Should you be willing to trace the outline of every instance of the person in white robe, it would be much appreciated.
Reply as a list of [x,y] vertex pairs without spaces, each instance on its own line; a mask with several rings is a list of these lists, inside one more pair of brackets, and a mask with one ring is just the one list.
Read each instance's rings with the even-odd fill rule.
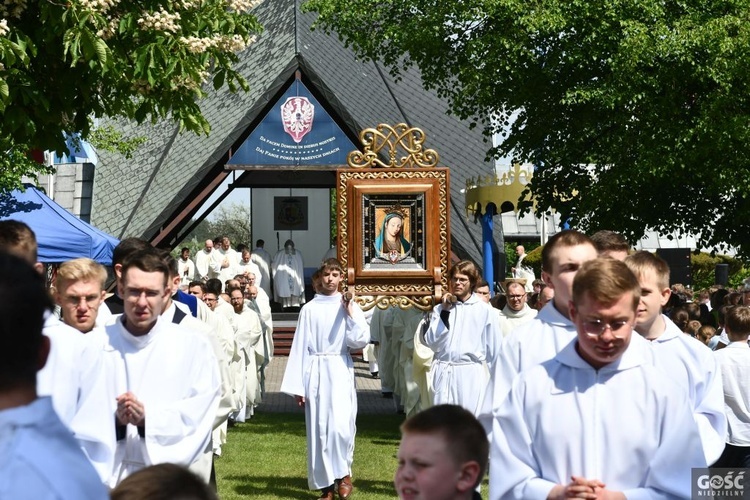
[[264,240],[260,239],[256,241],[256,248],[253,249],[251,255],[251,261],[257,265],[260,271],[260,277],[259,282],[261,287],[269,298],[272,296],[271,280],[272,256],[264,249]]
[[189,466],[201,457],[209,445],[214,421],[218,410],[221,380],[217,361],[209,340],[200,334],[167,321],[161,315],[172,291],[168,281],[170,270],[159,250],[148,248],[131,255],[123,264],[121,280],[118,285],[124,300],[124,314],[113,324],[106,327],[105,366],[106,389],[99,402],[102,418],[100,425],[111,427],[114,440],[109,485],[114,486],[131,473],[153,464],[168,462]]
[[532,268],[523,262],[527,255],[523,246],[520,245],[516,247],[516,254],[519,256],[515,267],[511,267],[512,277],[521,280],[525,280],[524,285],[526,292],[529,293],[533,292],[533,282],[535,279],[535,275]]
[[[256,313],[260,319],[262,330],[261,338],[255,345],[256,364],[258,369],[258,373],[260,394],[260,401],[265,395],[265,378],[266,380],[265,371],[273,356],[273,329],[271,321],[267,322],[257,300],[259,293],[263,290],[255,286],[248,286],[246,295],[245,306]],[[271,315],[269,310],[269,317]]]
[[238,274],[241,274],[247,277],[252,273],[255,277],[255,286],[261,286],[263,279],[260,269],[256,263],[251,260],[251,251],[247,248],[243,248],[238,263],[237,270]]
[[196,267],[194,262],[190,257],[190,249],[186,247],[181,249],[181,254],[179,259],[177,259],[178,270],[178,274],[180,277],[180,286],[183,290],[187,290],[188,285],[193,281],[196,273]]
[[722,377],[724,392],[725,413],[727,417],[728,429],[726,440],[726,447],[720,458],[713,466],[722,468],[741,467],[745,468],[750,466],[750,347],[747,340],[750,335],[750,307],[743,305],[730,307],[725,316],[724,327],[731,342],[726,348],[713,352],[722,373]]
[[424,333],[429,325],[429,317],[422,320],[414,337],[413,372],[413,378],[419,389],[419,404],[414,408],[413,412],[417,412],[421,409],[425,409],[434,405],[434,389],[432,381],[432,364],[434,356],[434,352],[428,347],[424,345],[423,341]]
[[537,315],[537,311],[528,306],[527,301],[528,295],[522,283],[508,280],[505,285],[507,301],[506,305],[500,312],[500,324],[503,336],[506,337],[517,327],[534,319]]
[[501,338],[497,311],[473,293],[473,289],[479,279],[479,273],[473,262],[461,261],[452,267],[449,275],[451,292],[444,295],[439,305],[434,308],[428,329],[424,336],[424,343],[435,352],[433,363],[434,404],[458,404],[476,415],[482,401],[489,376],[488,369],[492,369],[498,354]]
[[[214,450],[220,449],[221,435],[220,427],[225,425],[233,408],[234,399],[233,394],[232,378],[230,374],[228,361],[217,330],[208,323],[191,315],[189,307],[183,303],[173,299],[176,295],[181,285],[181,277],[177,271],[177,262],[170,255],[165,253],[164,258],[171,272],[170,279],[173,295],[165,303],[162,315],[163,319],[177,325],[182,329],[189,329],[208,339],[216,360],[221,382],[219,404],[213,424],[212,439],[200,458],[190,465],[190,470],[202,478],[206,483],[210,482],[213,465]],[[206,306],[202,301],[198,301],[199,305]],[[213,313],[206,307],[207,313]]]
[[477,416],[489,433],[492,427],[492,410],[500,405],[504,400],[516,375],[522,371],[552,358],[575,338],[576,330],[569,317],[568,304],[572,294],[572,284],[575,274],[582,264],[597,257],[597,252],[592,242],[585,234],[572,230],[562,231],[551,237],[545,245],[542,252],[542,276],[548,287],[554,290],[554,299],[541,309],[535,319],[520,326],[503,339],[500,348],[499,358],[491,373],[491,377],[480,412]]
[[263,329],[260,317],[257,313],[245,305],[245,300],[243,292],[237,288],[230,292],[232,304],[235,314],[235,321],[237,328],[235,337],[242,361],[236,365],[242,372],[235,373],[236,381],[236,392],[240,394],[244,393],[243,409],[239,410],[235,419],[240,422],[248,420],[253,416],[255,407],[260,403],[260,386],[259,373],[255,351],[256,345],[262,338]]
[[399,357],[397,366],[400,373],[398,380],[401,387],[401,401],[403,405],[403,412],[408,416],[415,414],[421,409],[420,402],[420,392],[418,384],[414,379],[414,351],[415,337],[421,333],[421,327],[425,320],[425,313],[415,308],[396,309],[394,319],[394,332],[401,332],[402,338],[399,344]]
[[721,371],[715,358],[710,350],[698,340],[684,334],[675,323],[660,312],[671,296],[669,284],[669,265],[660,257],[647,251],[638,251],[626,258],[625,262],[638,278],[643,293],[639,307],[636,330],[641,336],[650,341],[654,351],[657,366],[662,369],[666,376],[680,384],[687,391],[693,410],[693,414],[699,429],[705,452],[707,463],[712,464],[720,457],[724,449],[727,429],[727,423],[724,411],[724,397]]
[[214,278],[216,277],[212,271],[212,254],[214,250],[214,245],[211,239],[205,241],[204,247],[196,254],[195,265],[195,280],[205,282],[210,278]]
[[532,367],[515,377],[506,400],[494,411],[490,466],[490,497],[495,499],[562,498],[691,498],[691,468],[707,467],[697,427],[692,417],[686,392],[666,377],[653,364],[652,352],[647,342],[637,341],[640,337],[632,332],[640,296],[638,281],[626,265],[613,259],[603,258],[585,263],[575,277],[570,314],[578,335],[552,359]]
[[281,387],[282,392],[294,396],[300,406],[304,406],[306,425],[308,482],[310,489],[321,489],[324,499],[333,500],[335,483],[338,482],[338,492],[341,498],[348,498],[352,491],[351,470],[353,460],[357,404],[353,363],[349,350],[363,348],[369,340],[369,332],[364,315],[354,300],[345,301],[338,289],[343,272],[337,260],[325,261],[321,269],[321,291],[301,311]]
[[212,268],[216,274],[216,278],[220,280],[224,284],[229,280],[235,277],[238,273],[239,257],[236,251],[231,247],[231,243],[228,237],[224,236],[221,239],[221,244],[219,248],[215,248],[212,254]]
[[381,392],[384,397],[391,398],[396,386],[396,379],[395,375],[397,360],[392,349],[393,337],[392,333],[394,309],[392,306],[386,309],[374,308],[369,325],[370,331],[370,339],[374,347],[381,383]]
[[[209,311],[205,321],[216,330],[220,344],[224,352],[224,358],[227,364],[227,376],[232,393],[230,417],[234,418],[240,409],[244,409],[244,387],[239,387],[243,391],[240,399],[237,390],[237,379],[242,373],[238,366],[242,360],[243,367],[244,362],[239,354],[235,337],[236,326],[223,315],[214,311],[218,302],[216,295],[212,292],[205,291],[202,298]],[[224,421],[217,430],[215,427],[212,437],[214,448],[213,453],[221,456],[221,448],[227,441],[228,422]]]
[[305,303],[304,284],[304,269],[303,258],[300,251],[296,249],[292,240],[287,240],[284,245],[284,249],[278,252],[274,257],[272,265],[273,281],[274,293],[275,301],[285,308],[298,307]]

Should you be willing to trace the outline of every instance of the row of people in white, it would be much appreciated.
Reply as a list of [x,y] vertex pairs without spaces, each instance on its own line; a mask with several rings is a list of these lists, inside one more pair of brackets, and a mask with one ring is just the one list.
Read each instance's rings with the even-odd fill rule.
[[239,274],[247,275],[251,273],[256,276],[256,285],[262,288],[267,295],[271,297],[271,276],[274,284],[273,291],[274,300],[284,307],[298,307],[305,303],[304,282],[304,266],[302,254],[296,249],[292,240],[287,240],[281,250],[272,258],[264,249],[262,240],[259,240],[258,245],[252,252],[246,248],[240,253],[231,248],[230,240],[225,236],[217,248],[211,240],[207,240],[203,249],[196,254],[196,264],[189,259],[189,251],[178,260],[181,276],[185,276],[184,285],[193,280],[202,281],[212,278],[217,278],[223,283]]
[[[625,369],[618,364],[611,367],[614,379],[621,380],[634,376],[633,386],[643,392],[616,394],[619,404],[630,402],[631,411],[619,410],[611,415],[605,407],[591,406],[598,401],[596,388],[609,382],[599,371],[567,373],[565,367],[583,370],[589,364],[576,353],[579,327],[571,320],[569,305],[572,301],[573,281],[579,269],[598,255],[587,236],[568,230],[549,241],[543,254],[543,277],[555,293],[554,299],[531,321],[518,328],[500,343],[487,340],[503,338],[496,327],[480,320],[486,314],[462,315],[474,302],[473,296],[462,296],[461,286],[451,288],[459,300],[454,305],[449,297],[435,309],[425,340],[436,350],[436,358],[445,360],[432,365],[436,402],[457,402],[476,414],[491,433],[495,454],[520,453],[523,461],[530,457],[537,474],[550,473],[549,464],[556,463],[554,481],[566,488],[572,474],[598,480],[618,488],[634,488],[646,484],[650,465],[665,472],[669,488],[657,481],[649,483],[655,490],[647,494],[690,497],[690,482],[683,472],[715,462],[723,449],[726,430],[720,375],[708,349],[682,334],[676,335],[668,319],[647,309],[649,289],[655,287],[636,270],[645,291],[637,309],[636,334],[630,342],[635,353],[641,351],[645,361],[632,361],[633,366],[651,366],[633,371]],[[697,456],[666,434],[653,434],[667,421],[683,422],[657,402],[674,382],[679,386],[692,416],[683,432],[700,436]],[[491,497],[533,498],[517,488],[506,459],[492,458]],[[573,450],[580,450],[588,462],[596,458],[597,445],[620,442],[620,449],[612,452],[624,465],[602,470],[600,477],[595,474],[599,469],[571,459]],[[515,437],[510,438],[504,428],[513,403],[518,396],[522,402],[520,421],[533,425],[530,440],[520,447]],[[644,430],[630,439],[617,441],[626,420],[636,417]],[[576,426],[592,419],[597,423],[590,444],[584,444]],[[660,318],[661,333],[651,342],[646,341],[645,323],[654,321],[654,316]],[[592,374],[604,377],[595,384],[570,386],[564,381]],[[521,372],[534,379],[540,392],[517,388]],[[548,422],[537,413],[540,405],[558,409],[559,417]],[[477,392],[484,390],[485,375],[480,369],[486,364],[492,373],[483,402],[476,403]],[[461,371],[473,374],[465,381],[457,383],[455,378]],[[683,469],[677,476],[669,476],[678,462]],[[563,401],[568,397],[579,398],[558,406],[549,401]],[[641,482],[631,483],[633,470],[641,477]],[[665,456],[675,464],[661,467]],[[637,371],[654,371],[647,379]],[[666,449],[652,454],[661,443]],[[671,397],[672,407],[680,406]],[[629,475],[618,472],[627,469]]]

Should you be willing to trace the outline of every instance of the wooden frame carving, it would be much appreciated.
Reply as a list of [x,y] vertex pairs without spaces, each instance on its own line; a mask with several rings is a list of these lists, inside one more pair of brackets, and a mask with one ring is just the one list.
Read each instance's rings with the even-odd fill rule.
[[416,307],[422,310],[430,310],[447,287],[447,268],[449,260],[449,176],[447,168],[393,169],[366,168],[337,170],[338,224],[338,257],[346,273],[345,288],[352,291],[362,308],[397,306],[403,308]]

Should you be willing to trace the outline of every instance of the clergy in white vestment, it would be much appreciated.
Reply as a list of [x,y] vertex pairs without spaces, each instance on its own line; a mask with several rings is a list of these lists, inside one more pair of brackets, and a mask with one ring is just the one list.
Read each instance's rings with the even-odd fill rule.
[[374,308],[371,318],[369,327],[370,331],[370,341],[374,344],[381,383],[381,388],[382,394],[386,397],[391,397],[396,385],[396,378],[395,374],[397,367],[397,361],[393,348],[392,350],[393,336],[392,331],[394,310],[393,306],[386,309]]
[[[255,286],[249,286],[245,295],[245,306],[253,311],[259,316],[262,328],[262,335],[260,340],[255,344],[255,353],[260,385],[260,393],[261,399],[265,394],[265,370],[272,358],[273,354],[273,332],[272,321],[265,319],[263,311],[258,300],[259,293],[263,290]],[[270,318],[270,309],[268,314]]]
[[576,335],[575,327],[569,317],[568,304],[572,296],[572,282],[577,271],[583,263],[597,257],[597,252],[592,242],[585,234],[572,230],[566,230],[553,235],[545,245],[542,252],[542,276],[548,287],[554,290],[554,299],[541,309],[534,319],[520,326],[503,339],[498,360],[493,370],[480,411],[477,416],[487,431],[491,431],[492,411],[504,401],[513,380],[518,373],[552,358],[564,348]]
[[644,338],[650,341],[653,348],[657,366],[670,378],[682,386],[687,392],[693,409],[693,413],[700,432],[707,463],[712,464],[720,457],[724,449],[727,430],[727,422],[724,410],[724,396],[721,372],[717,362],[711,351],[696,339],[684,334],[676,324],[660,311],[667,302],[671,294],[669,283],[670,270],[668,264],[660,257],[647,251],[638,251],[626,258],[625,262],[638,278],[642,293],[635,330]]
[[260,269],[256,263],[251,260],[251,251],[247,248],[243,248],[238,263],[237,270],[238,274],[242,274],[247,277],[250,274],[255,275],[255,285],[261,286],[262,280],[262,275]]
[[301,311],[281,387],[281,391],[295,397],[299,405],[304,406],[306,419],[308,480],[310,489],[322,489],[322,498],[333,500],[335,483],[338,482],[338,493],[341,498],[347,498],[352,491],[351,470],[353,460],[357,406],[353,364],[349,350],[363,348],[369,340],[369,332],[364,315],[353,299],[346,302],[338,291],[343,272],[338,261],[332,259],[325,262],[321,268],[320,292]]
[[394,323],[393,328],[395,332],[401,332],[402,339],[399,343],[399,353],[398,368],[401,376],[397,378],[397,383],[402,386],[401,402],[403,406],[403,410],[407,417],[416,413],[422,409],[420,402],[420,389],[414,377],[414,353],[415,337],[421,334],[422,329],[425,319],[425,314],[417,308],[395,309]]
[[214,278],[217,276],[212,271],[212,254],[214,250],[214,245],[211,239],[205,241],[204,247],[195,255],[195,280],[204,282],[210,278]]
[[653,353],[648,343],[632,332],[640,297],[638,281],[624,263],[608,258],[601,258],[584,264],[575,277],[569,313],[576,328],[577,336],[552,359],[530,368],[516,377],[504,402],[494,411],[490,466],[490,498],[497,499],[565,498],[577,496],[589,498],[691,498],[691,469],[706,466],[697,426],[693,418],[686,392],[653,365]]
[[503,337],[507,336],[517,327],[534,319],[537,315],[537,311],[528,306],[527,301],[528,295],[522,283],[510,281],[506,281],[505,289],[506,289],[507,304],[500,312],[500,324]]
[[493,367],[498,354],[501,338],[497,311],[472,292],[479,279],[479,273],[473,262],[461,261],[453,266],[449,274],[451,292],[444,295],[439,305],[434,308],[428,328],[424,336],[424,343],[435,352],[432,368],[434,392],[434,404],[457,404],[476,414],[482,401],[489,375],[487,370]]
[[194,261],[190,257],[190,252],[189,248],[185,247],[181,249],[181,254],[179,259],[177,259],[178,270],[178,274],[180,277],[180,285],[182,289],[187,290],[188,284],[194,280],[196,270]]
[[305,303],[304,286],[304,269],[303,258],[300,251],[296,249],[292,240],[287,240],[284,245],[284,249],[278,252],[274,257],[272,265],[274,296],[277,303],[281,304],[283,308],[296,307],[300,306]]
[[[190,465],[190,470],[202,478],[206,483],[210,482],[211,472],[213,468],[213,460],[214,450],[220,449],[221,443],[221,433],[219,428],[225,425],[234,406],[233,379],[230,375],[229,362],[217,330],[211,324],[191,315],[190,307],[179,300],[184,297],[178,294],[181,281],[176,260],[169,254],[164,252],[164,258],[170,269],[170,282],[173,294],[165,303],[162,318],[179,326],[181,330],[188,329],[193,331],[204,337],[209,342],[216,360],[221,382],[219,403],[212,427],[212,439],[200,458]],[[199,300],[197,304],[205,307],[203,314],[213,314],[203,302]]]
[[533,282],[535,279],[535,275],[532,268],[524,263],[524,259],[528,256],[527,255],[523,246],[520,245],[516,247],[516,253],[518,256],[516,266],[512,267],[511,270],[513,277],[520,280],[524,280],[524,286],[527,293],[531,293],[533,290]]
[[233,289],[230,293],[231,303],[235,313],[235,323],[237,327],[235,338],[242,361],[235,365],[241,372],[235,372],[235,390],[240,394],[244,394],[244,411],[240,409],[235,420],[242,422],[250,419],[254,413],[254,409],[260,402],[260,380],[255,351],[256,345],[261,341],[263,330],[260,316],[253,310],[245,305],[244,293],[239,289]]
[[253,249],[251,255],[251,261],[257,265],[260,271],[260,277],[259,282],[261,287],[269,298],[272,295],[271,280],[272,257],[264,248],[264,240],[260,239],[256,241],[256,248]]
[[170,271],[159,250],[148,248],[132,254],[123,263],[121,280],[118,285],[124,300],[124,313],[114,324],[106,326],[105,366],[106,390],[101,402],[105,418],[100,424],[114,426],[116,442],[109,483],[112,487],[132,473],[150,465],[167,462],[189,466],[201,457],[209,445],[220,398],[220,379],[218,363],[208,340],[200,334],[165,320],[161,315],[173,290],[168,282]]
[[217,273],[216,277],[225,285],[226,281],[233,278],[238,274],[239,256],[235,250],[231,247],[231,243],[229,238],[225,236],[221,240],[220,248],[215,248],[212,254],[212,269]]

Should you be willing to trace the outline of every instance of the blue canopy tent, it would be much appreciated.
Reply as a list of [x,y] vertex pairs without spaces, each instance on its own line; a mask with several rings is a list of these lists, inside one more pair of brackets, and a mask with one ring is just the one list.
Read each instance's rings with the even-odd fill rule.
[[70,213],[33,186],[27,184],[25,191],[16,190],[0,194],[0,220],[12,219],[24,222],[35,232],[38,244],[38,261],[44,263],[59,263],[79,257],[88,257],[104,265],[111,265],[113,248],[119,243],[117,239],[84,222]]

